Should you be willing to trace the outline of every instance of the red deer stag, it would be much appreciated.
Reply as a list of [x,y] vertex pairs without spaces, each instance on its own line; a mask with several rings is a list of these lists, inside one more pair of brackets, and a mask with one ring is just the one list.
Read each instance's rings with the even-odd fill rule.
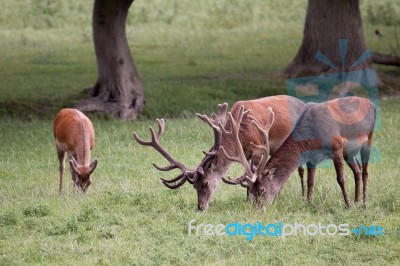
[[61,110],[57,115],[54,121],[54,131],[55,143],[60,165],[60,178],[59,191],[62,192],[63,178],[65,166],[64,159],[66,153],[68,153],[71,170],[72,178],[75,187],[79,187],[84,193],[92,182],[90,176],[97,166],[98,159],[97,158],[90,164],[90,154],[95,142],[95,138],[94,129],[91,121],[81,112],[75,109],[66,108]]
[[[208,208],[214,192],[219,182],[229,169],[231,163],[220,149],[220,146],[224,146],[225,150],[228,154],[235,154],[236,150],[232,136],[221,129],[221,125],[225,125],[226,115],[228,107],[226,103],[219,106],[219,114],[212,114],[212,119],[205,115],[195,114],[202,120],[212,127],[214,134],[214,143],[212,147],[208,152],[204,152],[205,156],[199,165],[193,170],[189,169],[183,163],[179,162],[160,146],[159,139],[163,133],[165,124],[163,120],[157,119],[159,130],[157,135],[150,126],[151,141],[143,141],[134,131],[133,135],[135,139],[139,144],[153,147],[169,161],[171,165],[167,167],[163,168],[154,165],[159,171],[167,171],[178,168],[183,172],[172,180],[161,179],[164,185],[171,189],[176,189],[183,185],[186,181],[193,185],[197,192],[198,198],[198,210],[205,210]],[[250,160],[254,166],[259,164],[261,154],[260,150],[249,143],[260,145],[262,141],[258,132],[251,122],[251,117],[253,117],[263,125],[268,124],[267,110],[270,106],[275,113],[275,123],[271,126],[270,141],[270,153],[273,154],[286,138],[302,110],[305,104],[296,98],[284,95],[244,101],[240,101],[234,104],[231,110],[232,115],[237,117],[241,105],[248,111],[241,122],[239,132],[239,137],[246,159]],[[303,188],[303,170],[300,166],[299,171]]]
[[[250,196],[255,199],[256,205],[262,206],[264,202],[272,201],[284,184],[299,165],[306,164],[308,169],[307,192],[307,200],[311,204],[316,166],[325,159],[332,159],[336,172],[337,179],[344,197],[345,205],[349,209],[350,204],[345,187],[343,159],[354,173],[355,183],[355,202],[360,203],[360,184],[362,175],[363,187],[363,203],[365,207],[367,197],[368,165],[376,114],[375,106],[368,99],[357,97],[346,97],[322,103],[311,103],[307,104],[291,132],[280,147],[271,157],[266,164],[259,164],[256,170],[252,169],[247,161],[243,159],[243,154],[228,159],[239,162],[244,166],[244,174],[240,177],[233,180],[223,180],[231,184],[240,184],[249,188]],[[236,120],[229,114],[230,123],[234,129],[230,132],[235,139],[239,151],[241,150],[237,132],[241,121],[241,116]],[[355,158],[360,152],[362,165]],[[242,114],[245,107],[241,107]],[[263,161],[266,161],[264,153]],[[266,144],[264,149],[268,149]]]

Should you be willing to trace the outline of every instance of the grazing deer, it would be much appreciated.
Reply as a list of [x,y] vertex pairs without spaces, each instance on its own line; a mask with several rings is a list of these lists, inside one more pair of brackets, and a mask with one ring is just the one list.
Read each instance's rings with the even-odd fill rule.
[[97,166],[98,159],[97,158],[90,164],[90,154],[95,142],[95,138],[94,129],[92,124],[88,117],[78,110],[67,108],[61,110],[57,115],[54,121],[54,133],[55,141],[60,167],[60,178],[59,191],[62,192],[63,178],[65,166],[64,159],[66,151],[69,157],[69,162],[71,170],[72,178],[75,187],[79,187],[84,193],[92,182],[90,176]]
[[[155,149],[169,161],[171,165],[163,168],[153,164],[159,171],[167,171],[178,168],[182,173],[175,178],[170,180],[162,179],[162,183],[170,189],[174,189],[178,188],[187,182],[193,185],[197,192],[198,198],[198,209],[203,211],[207,209],[218,184],[221,179],[229,169],[231,162],[220,149],[220,145],[224,147],[226,153],[233,155],[237,153],[232,136],[221,129],[222,125],[226,123],[227,104],[218,105],[219,110],[219,114],[212,114],[212,119],[204,115],[196,114],[200,119],[208,124],[214,130],[214,144],[208,152],[204,152],[205,156],[199,165],[194,169],[190,169],[182,163],[173,158],[169,153],[160,146],[159,140],[164,130],[165,124],[164,120],[157,119],[159,129],[157,134],[150,126],[151,137],[151,141],[145,141],[139,138],[136,132],[133,133],[134,138],[140,145],[151,146]],[[282,95],[252,100],[240,101],[234,104],[231,110],[232,116],[237,116],[242,105],[248,112],[243,118],[240,124],[239,137],[243,151],[247,160],[251,160],[253,167],[259,164],[262,152],[249,143],[260,145],[262,141],[258,132],[251,122],[251,117],[253,117],[263,125],[268,124],[267,110],[270,106],[275,113],[275,123],[271,126],[270,143],[270,153],[273,154],[278,148],[289,133],[294,124],[301,112],[305,104],[301,101],[293,97]],[[299,167],[299,172],[301,179],[302,187],[304,192],[303,168]]]
[[[367,196],[368,165],[373,132],[375,123],[376,109],[372,102],[364,98],[356,97],[346,97],[322,103],[310,103],[306,105],[295,126],[283,143],[267,162],[265,152],[262,158],[264,163],[259,164],[255,171],[250,166],[242,153],[235,157],[227,157],[232,161],[240,162],[244,167],[244,174],[240,177],[233,180],[224,179],[225,183],[238,184],[249,188],[249,193],[256,201],[256,205],[262,206],[265,201],[272,201],[284,184],[299,165],[306,164],[308,169],[307,192],[307,199],[310,204],[312,199],[315,172],[317,164],[327,159],[332,159],[336,172],[337,180],[342,191],[346,207],[350,208],[350,204],[345,187],[343,164],[343,159],[353,172],[355,180],[355,202],[360,203],[360,183],[362,174],[363,188],[363,203],[365,207]],[[232,129],[230,133],[235,139],[235,143],[240,151],[240,145],[238,131],[244,111],[243,105],[236,122],[230,113],[229,116]],[[265,136],[263,149],[268,151],[268,131],[258,126],[260,134]],[[361,154],[362,166],[356,158],[357,153]],[[258,124],[255,118],[252,122]]]

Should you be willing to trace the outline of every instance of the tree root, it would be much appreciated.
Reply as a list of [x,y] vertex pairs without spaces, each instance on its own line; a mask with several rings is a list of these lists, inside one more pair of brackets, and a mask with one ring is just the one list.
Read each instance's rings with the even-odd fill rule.
[[105,102],[98,97],[90,97],[81,101],[74,105],[74,109],[75,108],[83,112],[97,112],[113,118],[119,119],[120,120],[129,121],[137,119],[138,115],[140,114],[133,106],[125,107],[120,103],[116,102]]
[[378,52],[373,52],[373,54],[372,59],[373,63],[378,64],[389,65],[400,66],[400,57],[398,56],[388,55],[382,54]]

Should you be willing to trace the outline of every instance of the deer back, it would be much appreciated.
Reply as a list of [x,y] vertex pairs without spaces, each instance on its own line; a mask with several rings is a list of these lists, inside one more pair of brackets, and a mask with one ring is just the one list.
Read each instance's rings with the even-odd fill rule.
[[[368,99],[357,97],[346,97],[322,103],[313,103],[307,104],[302,114],[289,137],[297,142],[306,143],[301,148],[304,150],[311,150],[319,147],[309,147],[306,145],[313,145],[317,144],[329,150],[332,148],[333,141],[338,140],[352,145],[359,146],[367,141],[374,128],[375,123],[376,111],[375,106]],[[348,149],[346,152],[350,152]]]
[[75,109],[67,108],[61,110],[57,115],[54,122],[54,135],[56,142],[57,147],[62,150],[69,153],[69,154],[76,155],[78,159],[78,163],[85,165],[89,165],[90,161],[90,151],[93,147],[95,143],[95,138],[94,129],[91,121],[81,112]]
[[278,165],[278,171],[286,172],[281,174],[277,173],[274,176],[285,175],[287,180],[289,174],[299,165],[306,163],[310,163],[316,165],[326,159],[330,159],[332,155],[332,150],[337,145],[344,147],[344,152],[346,156],[350,158],[355,156],[360,150],[363,145],[370,144],[371,135],[374,129],[376,112],[375,106],[368,99],[357,97],[346,97],[322,103],[308,103],[305,107],[291,133],[268,162],[265,170],[268,171]]
[[[253,153],[254,146],[249,144],[252,142],[257,145],[262,144],[262,139],[257,129],[251,121],[253,118],[263,126],[265,126],[268,120],[267,113],[268,107],[271,107],[275,116],[274,122],[269,132],[269,136],[270,154],[274,154],[279,147],[290,132],[298,117],[305,105],[303,102],[293,97],[284,95],[275,96],[245,101],[240,101],[234,104],[231,110],[233,117],[237,120],[240,107],[243,105],[245,109],[250,111],[244,115],[240,125],[239,136],[242,146],[246,155]],[[230,131],[230,124],[228,123],[225,127]]]

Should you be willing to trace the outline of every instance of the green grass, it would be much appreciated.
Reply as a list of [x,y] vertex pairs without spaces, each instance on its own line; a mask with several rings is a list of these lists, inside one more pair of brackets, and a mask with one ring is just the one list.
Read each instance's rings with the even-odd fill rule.
[[[317,169],[313,206],[307,206],[302,198],[298,177],[293,175],[273,204],[260,213],[246,199],[244,189],[221,184],[210,209],[206,212],[198,212],[196,192],[189,184],[174,192],[161,185],[160,177],[173,177],[176,173],[160,173],[152,167],[151,162],[164,163],[164,159],[152,149],[138,146],[131,136],[135,130],[143,137],[149,137],[148,126],[155,126],[155,117],[166,117],[166,131],[161,143],[177,158],[194,168],[202,158],[201,150],[209,149],[213,139],[211,129],[193,115],[195,111],[210,114],[220,102],[226,101],[230,104],[238,100],[285,93],[285,80],[279,77],[279,73],[295,54],[301,42],[306,0],[293,4],[288,1],[253,1],[250,7],[246,1],[202,1],[198,3],[187,1],[135,1],[131,10],[127,32],[134,58],[145,87],[146,105],[144,115],[137,121],[126,123],[92,116],[96,132],[96,145],[91,158],[100,157],[100,162],[93,176],[93,183],[86,195],[74,195],[68,171],[65,180],[65,195],[58,196],[58,166],[52,132],[52,119],[58,109],[80,100],[82,90],[93,85],[96,79],[95,58],[91,41],[90,18],[91,3],[86,5],[72,1],[3,1],[0,19],[0,265],[43,264],[54,265],[195,264],[220,265],[256,264],[397,264],[400,258],[400,238],[399,161],[400,99],[381,101],[383,126],[375,135],[374,144],[381,152],[382,160],[370,167],[369,204],[366,210],[356,206],[346,211],[333,169]],[[351,226],[380,225],[386,230],[384,237],[294,236],[286,239],[258,236],[247,242],[244,237],[225,237],[188,236],[187,227],[191,219],[196,219],[196,223],[225,224],[236,221],[254,223],[260,220],[265,223],[347,223]],[[371,49],[389,53],[396,44],[393,38],[376,39],[372,34],[377,27],[388,37],[395,27],[376,18],[388,17],[387,12],[400,12],[395,0],[375,4],[369,1],[362,1],[364,29],[368,45]],[[350,195],[354,196],[354,183],[350,170],[346,169],[347,188]],[[379,72],[398,77],[399,69],[379,67]],[[381,8],[384,3],[392,3],[392,10]],[[237,166],[231,171],[237,175],[241,168]],[[373,15],[367,13],[370,4]]]
[[[0,183],[1,210],[0,217],[0,259],[3,264],[41,263],[50,264],[55,261],[61,264],[118,264],[132,262],[143,264],[153,263],[178,264],[194,263],[219,264],[264,263],[272,264],[303,263],[353,263],[380,264],[398,261],[400,248],[398,244],[400,226],[397,169],[399,154],[397,133],[400,128],[397,124],[400,100],[393,100],[383,103],[384,130],[376,134],[374,143],[382,152],[382,162],[370,166],[369,203],[367,210],[357,207],[348,210],[344,208],[341,194],[333,169],[318,169],[313,206],[307,206],[302,198],[297,175],[291,178],[273,205],[266,208],[265,212],[256,211],[245,198],[245,191],[241,188],[221,185],[208,212],[200,213],[196,211],[196,198],[194,189],[187,185],[176,191],[167,190],[157,179],[165,175],[151,168],[151,162],[165,162],[153,150],[138,146],[131,137],[132,130],[138,131],[142,137],[148,136],[147,126],[156,124],[148,120],[132,123],[126,123],[94,119],[97,137],[97,145],[91,156],[100,156],[100,163],[93,176],[94,182],[85,196],[73,195],[71,182],[66,178],[65,196],[59,196],[57,192],[58,177],[57,162],[51,132],[51,120],[37,120],[25,121],[1,118]],[[248,243],[243,237],[212,237],[187,235],[187,224],[192,219],[196,219],[198,223],[225,224],[236,221],[254,223],[260,220],[264,222],[311,223],[348,223],[352,226],[367,225],[381,225],[387,232],[384,237],[322,237],[311,237],[297,236],[283,240],[279,238],[256,237]],[[179,159],[194,167],[201,158],[201,151],[208,148],[212,140],[209,128],[194,119],[168,119],[163,145]],[[353,195],[354,187],[349,169],[346,169],[348,191]]]

